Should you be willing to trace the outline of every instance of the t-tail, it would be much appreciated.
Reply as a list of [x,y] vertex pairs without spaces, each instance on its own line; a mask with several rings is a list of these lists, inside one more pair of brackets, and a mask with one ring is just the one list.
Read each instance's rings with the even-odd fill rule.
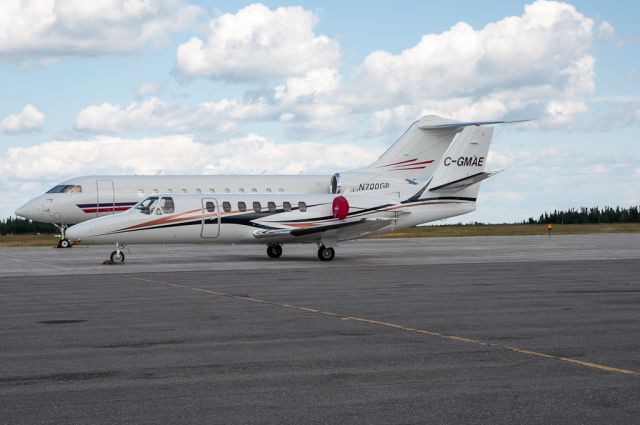
[[493,133],[493,127],[486,127],[474,126],[465,128],[454,142],[448,148],[438,163],[430,180],[413,198],[417,199],[427,197],[456,198],[475,201],[479,192],[480,182],[497,173],[484,171]]
[[[431,189],[435,188],[448,191],[459,190],[478,182],[487,177],[484,173],[484,165],[489,147],[493,129],[482,125],[521,121],[488,121],[458,122],[431,115],[426,116],[415,122],[378,159],[368,166],[345,173],[337,173],[331,178],[330,193],[367,192],[374,191],[378,193],[385,192],[392,196],[404,199],[413,195],[428,182]],[[451,160],[469,156],[468,160],[461,160],[461,165]],[[455,180],[461,180],[458,186],[453,186]],[[478,175],[467,180],[473,173]]]

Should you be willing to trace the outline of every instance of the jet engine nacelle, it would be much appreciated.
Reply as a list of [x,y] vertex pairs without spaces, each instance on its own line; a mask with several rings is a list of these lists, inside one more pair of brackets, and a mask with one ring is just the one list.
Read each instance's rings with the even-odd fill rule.
[[329,187],[329,192],[333,194],[342,194],[356,192],[364,194],[383,194],[391,192],[397,192],[401,191],[411,184],[416,184],[403,179],[396,179],[391,177],[387,174],[378,174],[356,173],[350,172],[348,173],[336,173],[332,176]]

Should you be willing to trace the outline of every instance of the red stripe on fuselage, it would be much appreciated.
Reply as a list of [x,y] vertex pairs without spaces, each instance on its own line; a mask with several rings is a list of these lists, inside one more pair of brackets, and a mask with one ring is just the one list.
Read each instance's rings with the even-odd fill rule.
[[419,158],[415,158],[413,159],[407,160],[398,162],[385,165],[379,166],[378,168],[386,167],[395,165],[407,163],[415,161],[419,160],[417,159]]

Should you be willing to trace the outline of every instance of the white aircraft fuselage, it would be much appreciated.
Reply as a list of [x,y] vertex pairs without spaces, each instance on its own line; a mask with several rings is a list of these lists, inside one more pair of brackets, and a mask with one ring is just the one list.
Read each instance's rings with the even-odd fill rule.
[[[337,218],[333,211],[333,202],[336,196],[331,194],[317,195],[266,195],[225,195],[215,196],[184,194],[177,195],[164,194],[147,198],[138,205],[123,213],[94,219],[72,226],[66,233],[72,241],[102,244],[215,243],[247,243],[272,244],[321,242],[328,247],[333,247],[337,242],[357,238],[369,233],[410,227],[423,223],[467,213],[475,209],[475,198],[440,194],[430,194],[410,200],[402,201],[396,197],[381,195],[360,195],[348,194],[342,197],[347,200],[348,212],[344,219]],[[146,204],[152,203],[150,210]]]
[[215,195],[229,193],[327,193],[330,176],[305,175],[295,176],[273,175],[235,175],[217,176],[213,175],[185,176],[89,176],[74,178],[61,183],[45,193],[31,200],[16,210],[16,215],[40,222],[67,225],[75,224],[98,217],[125,211],[149,195],[161,193],[171,193],[175,194],[186,193]]

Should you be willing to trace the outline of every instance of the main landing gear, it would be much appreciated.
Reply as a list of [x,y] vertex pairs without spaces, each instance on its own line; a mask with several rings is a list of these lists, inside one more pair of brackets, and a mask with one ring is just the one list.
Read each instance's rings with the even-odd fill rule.
[[283,251],[282,250],[282,246],[279,244],[273,244],[267,246],[267,254],[269,258],[277,258],[281,257]]
[[[319,259],[322,261],[332,261],[335,257],[335,252],[334,248],[330,247],[325,247],[325,245],[320,244],[317,254]],[[281,244],[271,244],[267,246],[267,253],[268,257],[273,259],[280,258],[283,252]],[[112,256],[116,253],[114,252]]]
[[329,247],[325,247],[324,245],[320,245],[318,251],[318,258],[322,261],[331,261],[334,259],[335,255],[335,251],[333,248]]

